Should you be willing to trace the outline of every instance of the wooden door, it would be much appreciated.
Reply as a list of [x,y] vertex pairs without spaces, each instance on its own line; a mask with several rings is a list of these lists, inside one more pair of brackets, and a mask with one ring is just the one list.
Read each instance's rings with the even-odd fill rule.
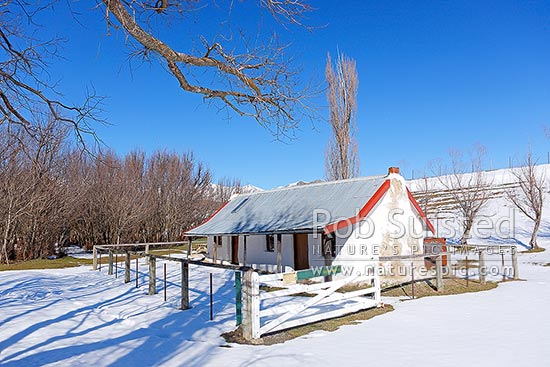
[[301,270],[309,268],[308,247],[308,234],[294,234],[294,266],[295,270]]
[[231,263],[234,264],[239,264],[238,254],[239,248],[239,236],[232,236],[231,245]]

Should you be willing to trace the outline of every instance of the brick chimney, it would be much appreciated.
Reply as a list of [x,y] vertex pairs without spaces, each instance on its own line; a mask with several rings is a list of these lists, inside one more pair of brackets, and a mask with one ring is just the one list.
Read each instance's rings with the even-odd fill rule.
[[399,167],[389,167],[388,172],[388,174],[393,174],[391,173],[399,174],[400,172],[400,171]]

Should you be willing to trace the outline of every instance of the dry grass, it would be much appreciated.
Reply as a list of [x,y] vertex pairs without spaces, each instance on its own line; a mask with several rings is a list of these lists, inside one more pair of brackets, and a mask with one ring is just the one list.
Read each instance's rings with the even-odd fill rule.
[[[486,282],[486,284],[482,284],[476,280],[469,280],[467,285],[465,279],[457,278],[446,278],[444,281],[444,289],[439,293],[435,288],[435,280],[429,281],[423,281],[415,282],[414,287],[415,298],[419,298],[431,296],[437,296],[458,294],[483,291],[493,289],[497,287],[497,282]],[[382,296],[388,296],[397,297],[401,296],[412,297],[412,286],[408,284],[398,287],[393,287],[382,291]]]
[[523,251],[520,252],[522,253],[537,253],[544,252],[546,249],[542,247],[538,247],[538,248],[531,249]]
[[0,264],[0,271],[15,270],[25,270],[48,269],[57,269],[62,268],[75,267],[83,265],[92,265],[92,259],[79,259],[68,256],[64,257],[55,259],[38,259],[21,262],[14,263],[8,264]]
[[257,340],[250,342],[245,340],[242,336],[242,332],[241,327],[235,330],[221,335],[229,343],[264,345],[270,345],[277,344],[303,336],[315,331],[322,330],[331,332],[337,330],[342,326],[347,325],[353,325],[361,323],[361,322],[394,310],[391,305],[386,305],[382,308],[373,308],[336,318],[321,321],[274,333],[265,336]]

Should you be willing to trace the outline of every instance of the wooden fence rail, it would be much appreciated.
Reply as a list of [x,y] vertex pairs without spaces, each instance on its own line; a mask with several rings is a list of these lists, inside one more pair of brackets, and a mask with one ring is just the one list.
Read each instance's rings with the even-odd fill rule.
[[[332,281],[309,284],[296,283],[301,279],[322,277],[324,273],[320,271],[314,271],[310,269],[291,273],[281,273],[266,275],[260,275],[252,270],[246,271],[242,285],[242,293],[243,301],[242,319],[243,335],[246,340],[256,339],[265,334],[339,316],[378,306],[380,302],[380,285],[379,278],[376,274],[367,276],[351,276]],[[267,300],[289,296],[304,292],[315,294],[313,297],[307,298],[302,302],[288,304],[284,302],[262,309],[261,302]],[[309,315],[299,316],[306,310],[312,307],[331,304],[353,299],[355,302],[344,307],[338,307],[322,312],[316,312]],[[336,292],[344,285],[355,283],[371,282],[372,286],[348,292],[340,293]],[[268,292],[260,291],[260,284],[268,284],[270,283],[285,289]],[[263,323],[261,319],[274,316],[275,318]],[[336,270],[326,269],[329,274],[340,273]],[[370,294],[373,298],[365,298],[361,297]]]

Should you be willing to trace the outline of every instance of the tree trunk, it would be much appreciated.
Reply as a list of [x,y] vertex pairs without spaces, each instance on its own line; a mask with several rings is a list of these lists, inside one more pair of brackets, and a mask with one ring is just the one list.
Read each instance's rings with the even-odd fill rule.
[[535,222],[530,242],[530,245],[532,249],[538,249],[539,247],[537,243],[537,235],[539,230],[541,219],[540,215]]
[[468,241],[468,240],[470,237],[470,235],[472,224],[470,221],[467,221],[465,225],[465,230],[460,241],[462,245],[467,245]]
[[7,250],[9,231],[10,231],[11,219],[11,213],[8,213],[8,218],[5,229],[3,238],[2,253],[5,259],[6,264],[9,264],[9,259]]

